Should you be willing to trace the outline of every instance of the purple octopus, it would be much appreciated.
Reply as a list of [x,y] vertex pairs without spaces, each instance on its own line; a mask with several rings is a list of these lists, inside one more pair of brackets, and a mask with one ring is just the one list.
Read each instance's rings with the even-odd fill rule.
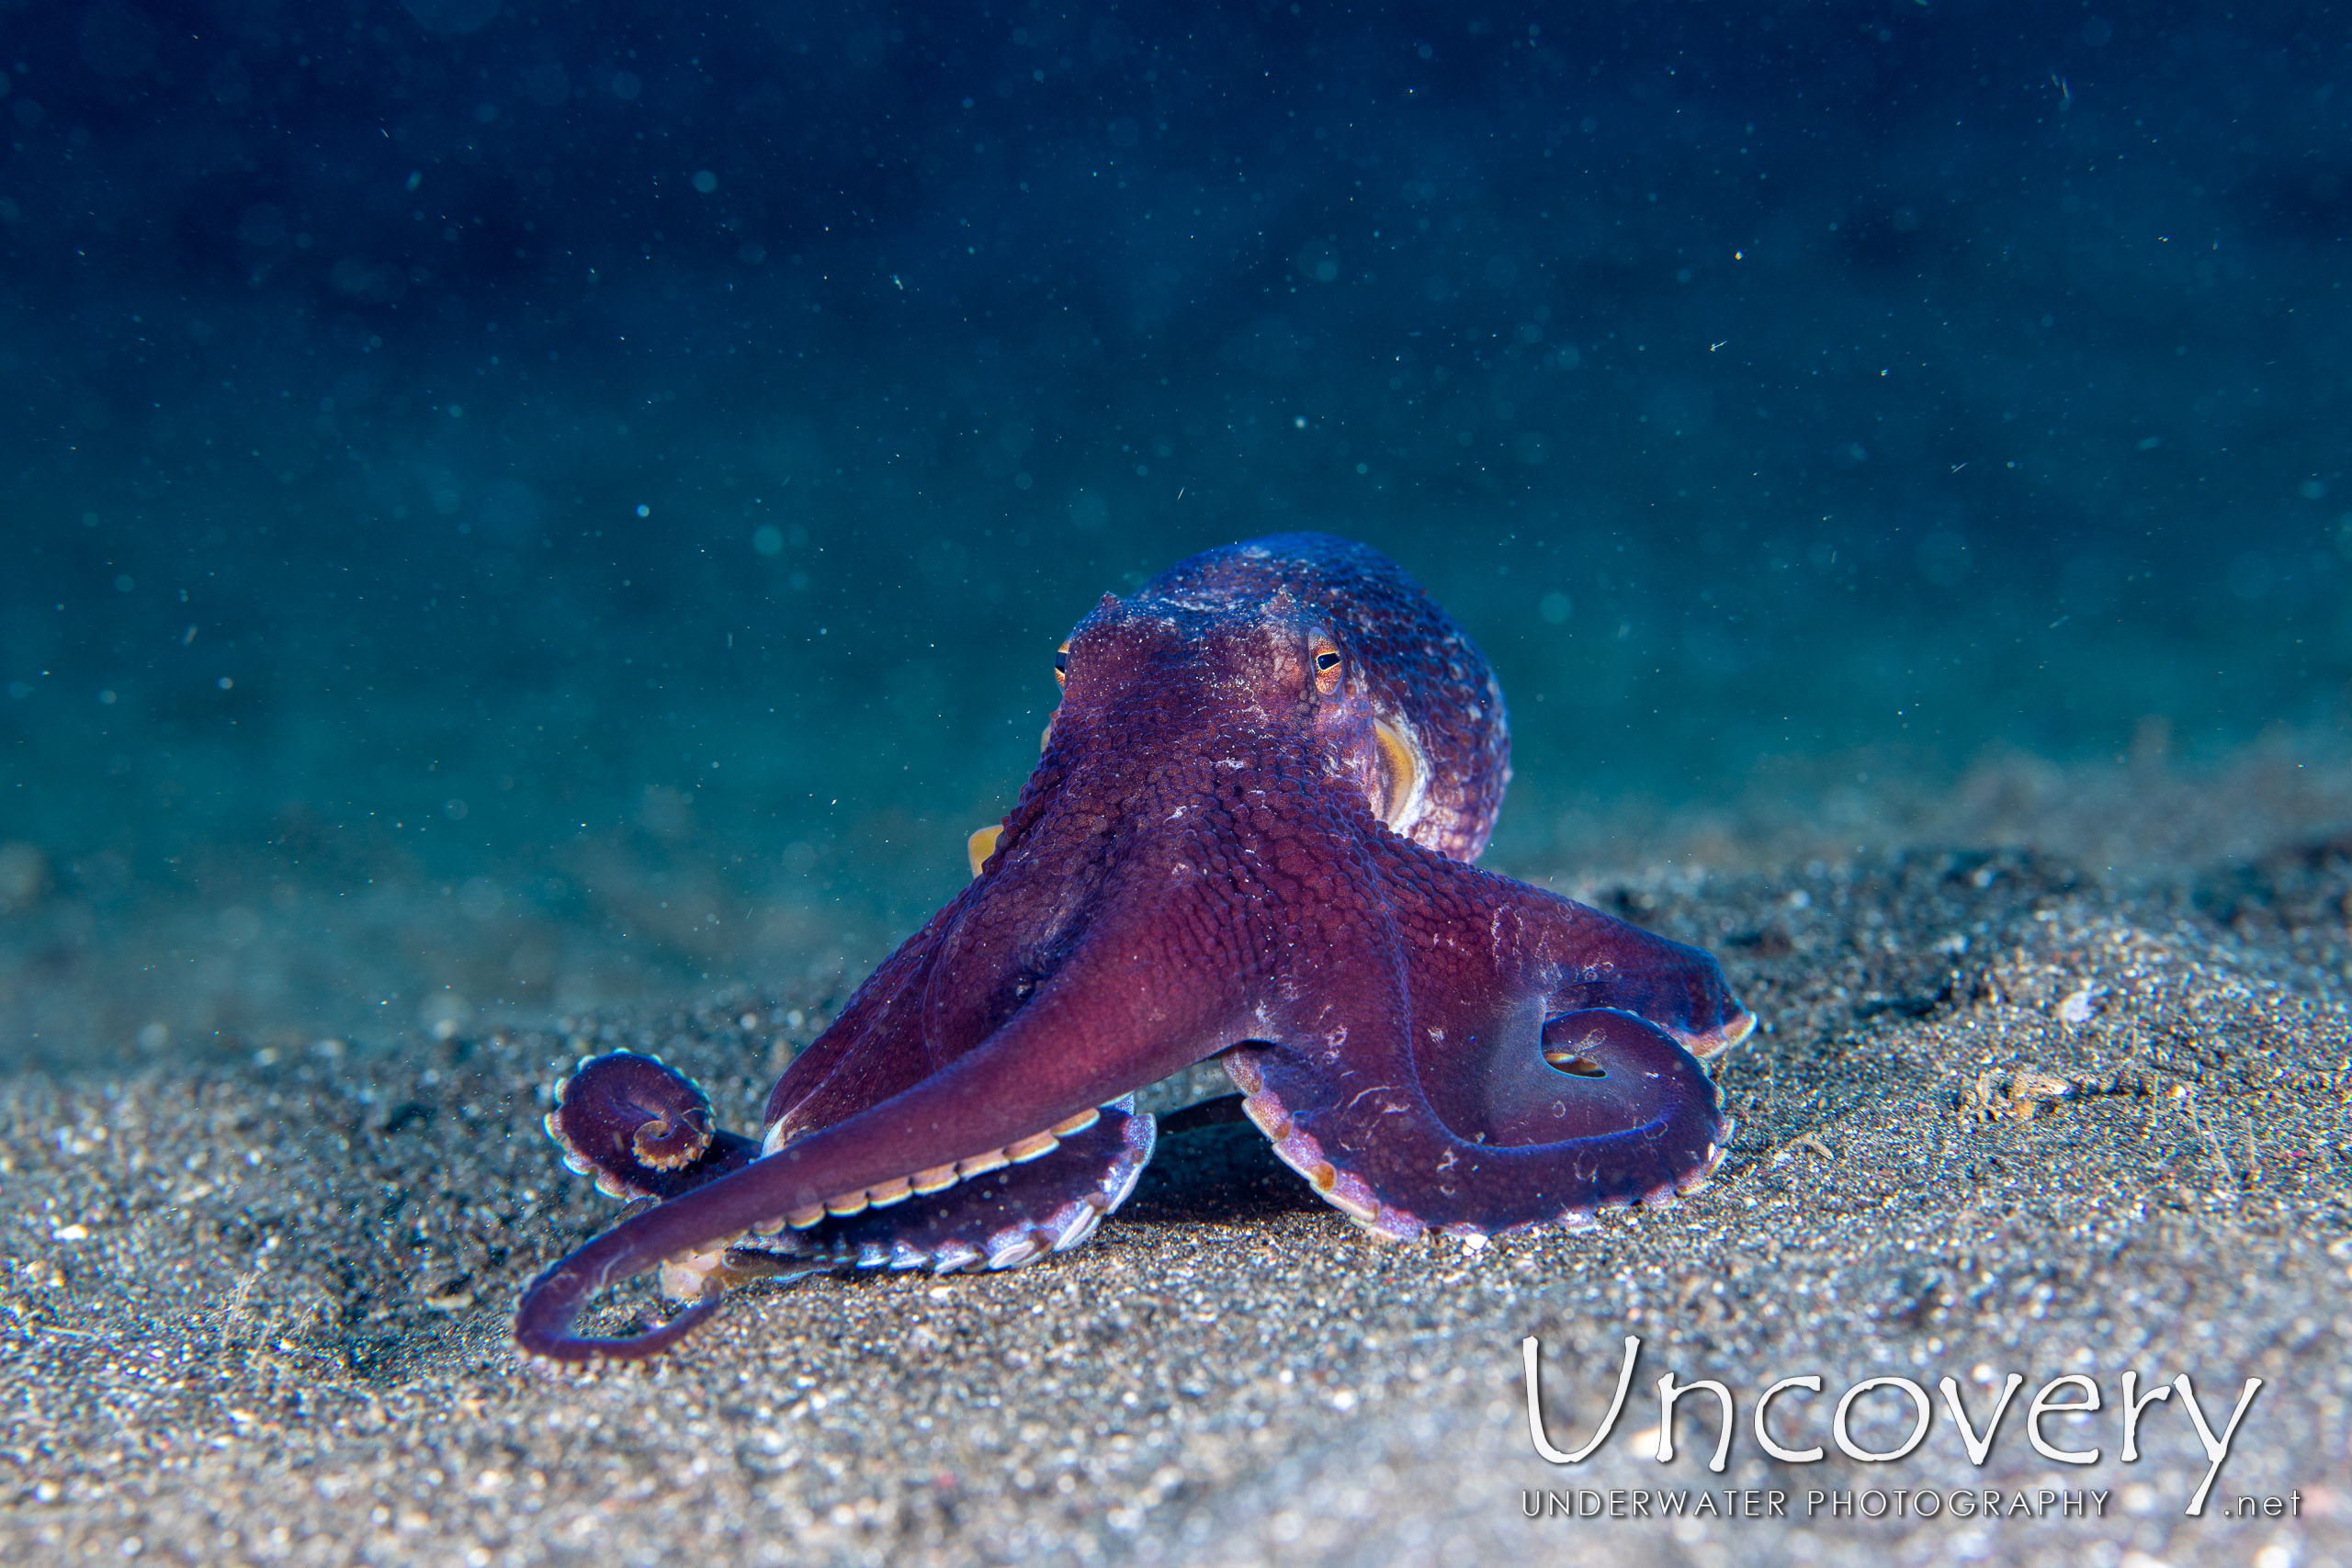
[[[774,1086],[757,1139],[718,1129],[706,1095],[656,1058],[618,1052],[582,1062],[546,1122],[570,1164],[615,1196],[659,1200],[548,1269],[522,1296],[514,1333],[526,1352],[562,1361],[656,1356],[713,1313],[729,1283],[829,1268],[1004,1269],[1079,1246],[1127,1197],[1154,1148],[1154,1119],[1135,1110],[1134,1090],[1216,1055],[1279,1156],[1358,1225],[1387,1238],[1583,1224],[1602,1206],[1668,1203],[1707,1182],[1730,1132],[1704,1063],[1754,1027],[1710,955],[1470,863],[1487,845],[1510,773],[1500,685],[1469,637],[1393,562],[1371,547],[1329,536],[1295,533],[1214,549],[1175,564],[1125,601],[1106,594],[1054,657],[1064,691],[1035,769],[1001,826],[973,835],[974,879],[874,974]],[[628,1338],[582,1337],[571,1325],[592,1292],[656,1267],[683,1312]]]

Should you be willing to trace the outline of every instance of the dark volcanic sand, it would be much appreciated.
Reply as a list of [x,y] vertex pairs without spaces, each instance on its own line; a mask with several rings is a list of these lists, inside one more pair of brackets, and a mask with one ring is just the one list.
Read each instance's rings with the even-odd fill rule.
[[[1994,851],[1753,849],[1738,873],[1671,869],[1562,888],[1718,953],[1767,1025],[1723,1069],[1738,1134],[1715,1184],[1675,1211],[1492,1243],[1376,1244],[1310,1197],[1245,1125],[1171,1133],[1133,1201],[1080,1253],[1000,1276],[833,1279],[751,1289],[666,1362],[579,1375],[522,1363],[507,1346],[507,1315],[522,1281],[609,1219],[611,1206],[561,1169],[537,1127],[548,1085],[592,1040],[652,1047],[697,1072],[738,1121],[839,994],[750,993],[534,1029],[198,1055],[173,1066],[22,1072],[0,1080],[0,1558],[15,1561],[556,1562],[2320,1562],[2351,1558],[2352,1017],[2346,1007],[2352,842],[2332,840],[2306,780],[2290,809],[2237,774],[2205,788],[2110,775],[2048,790]],[[1526,1489],[1708,1486],[1786,1490],[2088,1488],[2108,1493],[2104,1519],[1523,1519]],[[2010,1370],[2028,1378],[1981,1472],[1940,1408],[1921,1449],[1890,1464],[1768,1462],[1747,1422],[1755,1396],[1779,1377],[1818,1371],[1829,1393],[1777,1407],[1784,1441],[1826,1443],[1828,1404],[1863,1377],[1959,1378],[1976,1418]],[[2247,1375],[2265,1379],[2207,1512],[2182,1517],[2206,1463],[2177,1402],[2148,1411],[2138,1463],[2119,1462],[2116,1402],[2124,1371],[2154,1383],[2186,1371],[2218,1423]],[[1555,1469],[1532,1452],[1521,1395],[1520,1339],[1541,1337],[1555,1438],[1582,1443],[1631,1331],[1646,1344],[1624,1419],[1590,1463]],[[1711,1477],[1712,1400],[1690,1401],[1671,1467],[1649,1457],[1658,1374],[1722,1379],[1741,1400],[1728,1471]],[[2041,1459],[2024,1435],[2025,1402],[2052,1376],[2095,1378],[2108,1408],[2047,1432],[2103,1460],[2079,1470]],[[1891,1448],[1909,1424],[1904,1399],[1880,1394],[1855,1436]],[[2240,1498],[2299,1493],[2301,1518],[2226,1518]],[[1916,820],[1985,825],[1984,803],[1948,800]],[[641,1284],[603,1306],[607,1324],[651,1304]],[[2125,865],[2102,832],[2149,851]]]

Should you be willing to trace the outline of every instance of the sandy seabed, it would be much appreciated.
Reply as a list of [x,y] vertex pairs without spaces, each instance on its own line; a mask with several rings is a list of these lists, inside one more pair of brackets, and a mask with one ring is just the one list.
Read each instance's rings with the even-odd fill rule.
[[[2255,850],[2155,875],[2081,859],[2081,822],[2135,820],[2057,791],[2048,832],[2007,828],[1997,850],[1933,844],[1560,883],[1563,890],[1717,953],[1766,1027],[1721,1069],[1737,1134],[1713,1187],[1668,1212],[1611,1214],[1594,1230],[1392,1245],[1363,1237],[1271,1158],[1254,1129],[1208,1119],[1168,1134],[1136,1198],[1080,1252],[997,1276],[831,1278],[751,1288],[665,1361],[580,1373],[525,1363],[506,1338],[510,1307],[527,1278],[609,1220],[612,1206],[562,1169],[537,1127],[549,1085],[582,1050],[628,1043],[691,1067],[740,1124],[778,1066],[842,998],[820,982],[464,1032],[19,1070],[0,1080],[0,1557],[13,1562],[1790,1562],[2314,1563],[2352,1560],[2352,842],[2299,807],[2267,818],[2240,778],[2172,792],[2139,818],[2177,835],[2199,813]],[[1836,1399],[1859,1382],[1898,1376],[1933,1397],[1930,1431],[1904,1459],[1862,1463],[1830,1441]],[[2262,1379],[2200,1517],[2185,1513],[2210,1463],[2177,1395],[2140,1417],[2138,1459],[2120,1458],[2123,1375],[2145,1391],[2186,1372],[2218,1431],[2248,1378]],[[1547,1429],[1564,1449],[1588,1440],[1632,1334],[1643,1357],[1613,1435],[1583,1464],[1548,1464],[1531,1443],[1520,1347],[1539,1340]],[[1721,1473],[1712,1393],[1684,1400],[1672,1464],[1655,1459],[1658,1377],[1720,1381],[1739,1405]],[[2097,1388],[2100,1411],[2041,1422],[2049,1446],[2099,1454],[2080,1467],[2037,1452],[2025,1418],[2037,1389],[2072,1373]],[[1854,1404],[1847,1434],[1865,1452],[1901,1448],[1915,1420],[1907,1394],[1891,1383]],[[1981,1426],[2010,1371],[2025,1380],[1979,1467],[1937,1388],[1949,1376]],[[1767,1386],[1808,1373],[1825,1383],[1773,1405],[1781,1442],[1827,1450],[1818,1463],[1769,1458],[1751,1422]],[[656,1310],[641,1283],[601,1304],[606,1327]]]

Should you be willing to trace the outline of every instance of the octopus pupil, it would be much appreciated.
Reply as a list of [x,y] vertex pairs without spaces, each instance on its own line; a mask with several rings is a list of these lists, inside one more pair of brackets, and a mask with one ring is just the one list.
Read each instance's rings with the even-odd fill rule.
[[1318,671],[1327,671],[1339,664],[1340,656],[1337,652],[1326,651],[1317,657],[1316,664]]
[[1068,653],[1057,652],[1054,657],[1054,669],[1058,672],[1066,672],[1068,666]]

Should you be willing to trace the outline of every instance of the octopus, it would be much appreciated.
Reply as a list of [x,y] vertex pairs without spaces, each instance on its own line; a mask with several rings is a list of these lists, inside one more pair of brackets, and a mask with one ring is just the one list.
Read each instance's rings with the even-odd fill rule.
[[[1126,600],[1105,594],[1053,657],[1062,690],[1034,772],[1001,824],[972,835],[973,879],[871,976],[775,1083],[757,1137],[719,1128],[706,1093],[656,1057],[617,1051],[582,1061],[545,1120],[567,1163],[615,1197],[652,1201],[537,1277],[520,1299],[513,1331],[523,1351],[559,1362],[654,1358],[706,1321],[738,1281],[833,1269],[1004,1270],[1075,1248],[1128,1196],[1154,1149],[1156,1128],[1135,1091],[1218,1056],[1248,1116],[1315,1192],[1365,1231],[1394,1240],[1589,1224],[1602,1208],[1663,1207],[1707,1183],[1731,1134],[1708,1063],[1755,1026],[1710,956],[1533,886],[1478,869],[1510,775],[1508,720],[1498,680],[1471,639],[1395,562],[1362,543],[1302,532],[1215,548],[1172,565]],[[573,1326],[592,1293],[654,1269],[679,1312],[628,1337],[590,1337]]]

